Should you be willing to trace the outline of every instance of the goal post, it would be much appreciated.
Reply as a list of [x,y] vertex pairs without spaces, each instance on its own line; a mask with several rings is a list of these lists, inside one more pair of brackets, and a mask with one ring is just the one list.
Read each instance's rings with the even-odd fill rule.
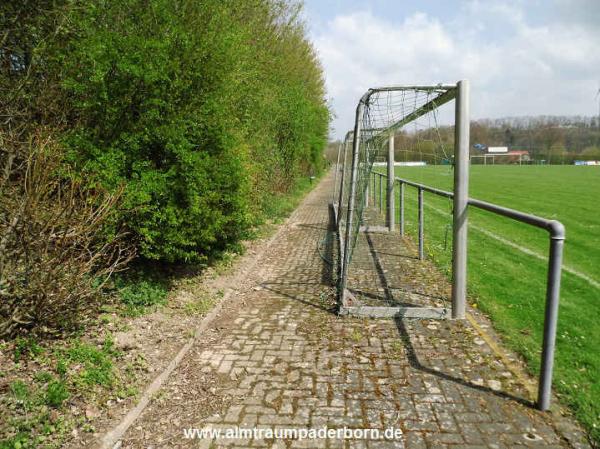
[[[356,108],[354,127],[347,135],[340,149],[341,171],[338,201],[334,206],[337,232],[339,260],[337,290],[342,307],[353,298],[348,288],[348,277],[354,249],[360,232],[369,188],[369,181],[376,158],[383,159],[387,168],[385,195],[387,232],[392,232],[395,226],[394,193],[394,135],[408,124],[415,122],[421,117],[433,113],[437,124],[436,112],[443,105],[455,99],[454,172],[452,275],[452,318],[461,319],[465,318],[466,300],[466,286],[467,216],[469,157],[469,84],[466,79],[454,84],[392,86],[369,89],[361,98]],[[415,311],[419,317],[428,317],[428,313]]]
[[457,82],[455,109],[455,140],[454,157],[455,161],[454,178],[453,221],[452,294],[452,319],[464,319],[466,311],[467,252],[468,217],[467,213],[468,209],[469,156],[470,144],[470,117],[469,84],[467,80]]

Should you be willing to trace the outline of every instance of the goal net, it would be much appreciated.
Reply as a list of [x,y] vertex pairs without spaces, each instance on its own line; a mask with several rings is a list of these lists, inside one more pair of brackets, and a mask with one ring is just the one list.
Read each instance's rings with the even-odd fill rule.
[[470,163],[473,165],[517,165],[530,164],[531,162],[528,152],[524,151],[520,151],[516,152],[499,153],[477,154],[470,155]]
[[[398,201],[398,193],[394,188],[394,173],[395,161],[400,166],[422,166],[432,164],[446,164],[451,171],[454,157],[447,147],[455,142],[444,137],[453,127],[442,128],[439,123],[439,108],[455,98],[458,89],[457,85],[440,85],[430,86],[395,86],[369,89],[361,98],[356,109],[354,129],[348,132],[339,150],[333,205],[338,238],[337,265],[337,289],[342,306],[348,297],[371,297],[373,306],[395,307],[403,302],[388,292],[383,295],[376,293],[381,290],[389,290],[389,286],[374,281],[370,291],[359,284],[368,276],[382,276],[377,271],[385,271],[375,253],[381,252],[373,242],[373,232],[392,233],[400,212],[389,208]],[[367,208],[370,200],[373,207]]]

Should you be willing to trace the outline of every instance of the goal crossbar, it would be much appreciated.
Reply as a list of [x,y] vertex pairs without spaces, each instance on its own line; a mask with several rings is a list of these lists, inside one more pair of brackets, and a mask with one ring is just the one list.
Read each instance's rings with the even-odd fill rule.
[[439,95],[405,116],[389,125],[387,127],[371,129],[362,129],[361,132],[375,132],[368,140],[374,140],[380,137],[386,138],[391,133],[427,114],[456,98],[456,85],[444,85],[440,84],[433,86],[397,86],[368,89],[359,102],[368,105],[369,98],[374,94],[378,92],[406,91],[417,90],[438,93]]

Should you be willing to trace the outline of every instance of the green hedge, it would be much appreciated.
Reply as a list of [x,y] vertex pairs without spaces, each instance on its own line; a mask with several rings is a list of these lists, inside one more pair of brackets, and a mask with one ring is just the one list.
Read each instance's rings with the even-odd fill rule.
[[66,43],[56,47],[55,71],[59,72],[68,124],[64,139],[70,150],[70,161],[78,166],[92,189],[96,184],[113,188],[126,185],[119,220],[135,236],[140,254],[145,258],[170,262],[197,262],[219,252],[244,236],[245,231],[259,220],[271,193],[288,191],[299,178],[320,170],[330,114],[325,103],[321,69],[298,18],[298,7],[275,0],[123,0],[77,1],[70,11],[70,27],[63,36]]

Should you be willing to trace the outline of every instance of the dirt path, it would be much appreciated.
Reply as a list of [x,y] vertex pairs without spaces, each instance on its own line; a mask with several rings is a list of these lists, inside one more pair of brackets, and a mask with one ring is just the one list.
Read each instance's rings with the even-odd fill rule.
[[[266,252],[259,258],[227,301],[141,413],[123,435],[103,442],[121,448],[215,448],[219,447],[326,448],[445,448],[586,447],[576,426],[557,412],[541,414],[528,405],[528,387],[514,367],[515,357],[499,354],[493,336],[480,334],[489,326],[481,316],[477,322],[374,320],[341,318],[332,313],[331,269],[319,254],[327,227],[332,180],[330,175],[311,193],[272,240]],[[384,430],[388,428],[400,429],[394,440],[326,438],[322,439],[272,439],[267,430],[321,428],[352,428]],[[209,427],[215,429],[262,428],[265,433],[254,438],[229,439],[185,438],[188,429]]]

